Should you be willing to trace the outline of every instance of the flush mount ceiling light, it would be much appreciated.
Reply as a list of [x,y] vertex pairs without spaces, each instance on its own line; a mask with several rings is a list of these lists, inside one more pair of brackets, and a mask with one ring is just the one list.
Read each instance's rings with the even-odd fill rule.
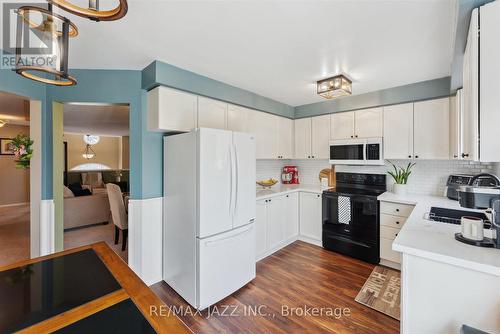
[[[23,6],[18,9],[18,16],[16,38],[16,66],[14,70],[19,74],[30,79],[48,84],[60,86],[69,86],[77,84],[76,79],[68,74],[68,60],[69,38],[74,37],[78,35],[78,31],[75,25],[66,18],[52,12],[52,7],[49,3],[49,9],[32,6]],[[29,34],[30,30],[36,31],[40,44],[33,47]],[[25,25],[30,29],[23,29]]]
[[332,99],[337,98],[343,96],[352,95],[352,81],[347,78],[346,76],[342,75],[338,75],[333,77],[317,81],[317,94],[327,99]]
[[126,0],[118,0],[118,3],[116,7],[110,10],[99,10],[99,0],[89,0],[89,4],[87,8],[76,5],[69,1],[65,0],[46,0],[50,3],[64,10],[76,15],[87,18],[94,21],[111,21],[120,19],[125,16],[128,10],[128,5]]

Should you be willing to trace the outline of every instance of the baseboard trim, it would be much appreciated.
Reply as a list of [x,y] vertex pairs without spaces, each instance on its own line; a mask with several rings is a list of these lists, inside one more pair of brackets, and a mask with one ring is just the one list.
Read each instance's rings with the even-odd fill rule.
[[14,207],[19,206],[29,205],[31,203],[29,202],[19,202],[21,203],[16,203],[6,204],[0,205],[0,208]]
[[380,259],[380,260],[379,264],[384,266],[392,268],[392,269],[401,270],[401,265],[398,263],[391,261],[383,259]]
[[298,238],[298,240],[314,245],[321,247],[323,247],[322,242],[322,240],[319,240],[308,237],[303,235],[299,235]]

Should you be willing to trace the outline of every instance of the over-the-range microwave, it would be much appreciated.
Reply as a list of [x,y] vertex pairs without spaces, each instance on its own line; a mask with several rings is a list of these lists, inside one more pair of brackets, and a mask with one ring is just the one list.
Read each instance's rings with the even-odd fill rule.
[[330,142],[330,164],[341,165],[384,165],[383,152],[383,138],[368,138],[366,139],[357,139],[335,140]]

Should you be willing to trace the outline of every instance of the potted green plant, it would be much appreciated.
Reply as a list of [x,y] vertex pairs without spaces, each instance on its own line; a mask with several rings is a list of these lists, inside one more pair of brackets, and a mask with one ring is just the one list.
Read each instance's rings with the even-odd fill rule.
[[402,195],[407,193],[407,183],[408,179],[412,172],[411,170],[415,165],[415,163],[410,163],[404,168],[396,165],[390,161],[388,161],[393,167],[394,171],[388,171],[388,174],[391,175],[395,182],[393,186],[393,192],[396,194]]
[[15,156],[16,168],[22,169],[26,169],[30,167],[30,160],[32,156],[33,152],[32,146],[34,141],[30,139],[30,137],[24,134],[18,134],[14,139],[13,137],[11,144],[13,148],[14,154]]

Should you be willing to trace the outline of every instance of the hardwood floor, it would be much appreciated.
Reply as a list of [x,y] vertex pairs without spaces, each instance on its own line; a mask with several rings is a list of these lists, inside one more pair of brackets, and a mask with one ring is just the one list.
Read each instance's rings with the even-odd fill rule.
[[4,207],[0,207],[0,266],[23,260],[29,259],[30,251],[30,209],[29,204],[24,205]]
[[[364,333],[370,334],[399,333],[399,321],[353,301],[357,294],[375,266],[299,241],[292,244],[257,263],[257,277],[246,286],[218,303],[211,309],[194,316],[188,313],[179,315],[194,333]],[[163,281],[151,287],[168,306],[187,307],[187,303]],[[303,308],[307,307],[323,308],[323,316],[299,315],[299,311],[287,316],[282,310],[294,308]],[[337,318],[327,312],[333,308],[349,309],[351,313]],[[248,306],[257,307],[261,305],[261,313],[248,315]],[[234,311],[233,317],[229,315]]]

